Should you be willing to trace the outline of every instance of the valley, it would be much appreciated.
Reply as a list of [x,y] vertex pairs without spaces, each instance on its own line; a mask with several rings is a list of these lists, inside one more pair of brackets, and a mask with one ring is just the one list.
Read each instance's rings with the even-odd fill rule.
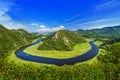
[[[56,39],[54,38],[53,40],[54,33],[43,38],[42,43],[38,43],[42,41],[40,39],[39,41],[39,36],[27,32],[21,29],[17,30],[9,30],[5,28],[1,24],[0,30],[3,33],[0,33],[0,40],[0,44],[3,46],[0,46],[0,79],[3,80],[9,79],[9,80],[13,79],[32,80],[34,79],[43,80],[49,79],[54,80],[56,79],[61,80],[59,79],[66,80],[64,79],[69,80],[73,79],[78,80],[78,79],[87,80],[93,79],[93,78],[97,80],[105,80],[110,78],[114,80],[114,79],[118,79],[119,80],[119,69],[120,67],[119,62],[120,64],[119,57],[120,59],[119,53],[120,53],[119,49],[120,43],[119,38],[114,37],[114,35],[112,39],[105,37],[107,38],[94,38],[94,36],[88,37],[81,35],[80,36],[76,33],[69,31],[64,33],[63,29],[61,34],[60,32],[60,39]],[[91,40],[96,40],[95,45],[92,42],[91,44],[95,46],[93,46],[89,45],[88,41],[93,41]],[[81,56],[86,55],[83,53],[89,52],[89,50],[93,51],[88,55],[82,58]],[[21,52],[19,50],[25,51],[20,54],[16,55],[16,51]],[[21,46],[25,46],[28,45],[26,49],[24,50],[24,47]],[[99,47],[99,54],[97,49],[96,45]],[[56,47],[59,45],[62,44],[59,48]],[[21,59],[17,57],[21,57],[20,56],[25,59]],[[87,75],[86,77],[81,75]],[[46,46],[46,42],[47,44],[49,46]],[[27,53],[28,54],[23,54],[23,53]],[[67,32],[67,36],[65,35]],[[66,40],[64,39],[66,36]],[[80,42],[78,41],[76,40],[80,40]],[[54,45],[56,46],[52,46],[52,44]],[[86,58],[88,59],[86,62]],[[44,47],[41,49],[39,48]],[[34,57],[30,56],[33,55]],[[76,36],[73,35],[78,35]],[[5,42],[7,41],[8,43]],[[62,47],[67,47],[65,48]],[[90,49],[92,48],[93,50]],[[89,59],[87,58],[90,57]],[[35,60],[37,59],[38,61]],[[83,60],[82,62],[80,61]],[[56,65],[61,65],[59,66]],[[58,37],[59,38],[59,34]]]
[[[48,64],[63,65],[67,64],[71,65],[77,63],[77,62],[81,62],[86,61],[92,58],[97,55],[99,50],[98,51],[98,47],[94,44],[92,43],[95,41],[92,41],[88,43],[90,44],[92,48],[87,52],[81,55],[76,56],[74,57],[73,55],[73,57],[62,59],[64,58],[60,59],[59,59],[47,57],[38,56],[40,57],[37,56],[29,55],[29,53],[26,53],[22,51],[27,47],[27,45],[24,49],[24,47],[16,51],[16,53],[15,53],[17,57],[22,59],[25,60],[36,62],[44,63]],[[35,42],[37,45],[37,42],[41,41],[39,40],[36,42]],[[33,44],[35,45],[34,42]],[[52,52],[51,54],[53,55]]]
[[38,48],[39,44],[37,44],[33,46],[31,46],[25,49],[24,52],[34,55],[46,57],[53,58],[62,58],[60,59],[74,57],[80,55],[81,55],[89,50],[90,50],[91,47],[90,47],[89,43],[83,43],[81,44],[77,44],[72,51],[54,51],[56,50],[52,51],[54,50],[49,51],[45,50],[44,51],[42,50],[37,50],[37,46]]
[[120,0],[0,0],[0,80],[120,80]]

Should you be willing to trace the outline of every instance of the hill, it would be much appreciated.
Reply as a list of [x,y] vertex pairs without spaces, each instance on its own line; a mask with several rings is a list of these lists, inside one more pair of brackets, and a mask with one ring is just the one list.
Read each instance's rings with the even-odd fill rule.
[[80,29],[75,32],[77,32],[83,36],[85,37],[92,38],[120,38],[120,24],[119,26],[107,27],[100,29],[84,30]]
[[60,30],[60,31],[53,33],[55,34],[50,35],[46,38],[44,39],[42,44],[37,48],[40,50],[51,50],[66,51],[71,51],[76,44],[86,42],[85,39],[83,39],[80,35],[75,32],[74,32],[67,30]]
[[0,25],[0,56],[2,56],[2,57],[6,54],[12,52],[10,51],[18,48],[24,45],[26,45],[30,43],[31,43],[31,39],[35,38],[37,36],[29,34],[28,32],[22,29],[16,30],[9,30],[4,27],[5,26]]

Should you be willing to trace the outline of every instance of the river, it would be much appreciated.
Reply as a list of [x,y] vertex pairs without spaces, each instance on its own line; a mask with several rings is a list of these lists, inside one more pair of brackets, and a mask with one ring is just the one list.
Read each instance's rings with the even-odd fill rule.
[[76,63],[86,61],[93,58],[94,57],[98,54],[99,50],[98,46],[93,43],[96,41],[90,41],[89,44],[91,45],[91,49],[87,52],[82,55],[70,58],[64,59],[60,59],[50,58],[39,56],[30,55],[29,53],[24,52],[24,49],[30,46],[32,46],[41,42],[42,42],[42,39],[41,39],[37,40],[37,41],[33,43],[23,47],[17,50],[15,53],[18,58],[28,61],[36,62],[48,64],[53,64],[61,66],[66,64],[67,65],[72,65]]

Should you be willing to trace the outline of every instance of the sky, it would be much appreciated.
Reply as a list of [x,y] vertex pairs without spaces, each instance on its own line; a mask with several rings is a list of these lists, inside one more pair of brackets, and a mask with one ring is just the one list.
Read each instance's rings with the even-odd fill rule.
[[6,28],[11,29],[17,29],[22,28],[30,32],[37,32],[41,33],[48,32],[52,32],[64,29],[72,30],[83,29],[93,29],[111,26],[118,25],[120,25],[120,0],[0,0],[0,24],[4,25]]

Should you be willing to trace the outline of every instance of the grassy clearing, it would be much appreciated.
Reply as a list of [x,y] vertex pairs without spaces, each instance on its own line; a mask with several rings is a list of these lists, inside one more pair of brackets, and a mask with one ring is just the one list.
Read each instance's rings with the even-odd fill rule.
[[89,51],[91,47],[90,46],[88,43],[79,43],[81,44],[77,44],[74,48],[73,51],[57,51],[53,50],[55,51],[51,51],[43,50],[45,51],[39,50],[37,50],[37,49],[40,44],[37,44],[33,46],[31,46],[25,49],[24,51],[30,54],[40,56],[52,58],[60,58],[60,59],[74,57],[82,54],[88,51],[88,49]]
[[[26,61],[18,58],[16,56],[14,53],[16,51],[13,51],[6,59],[7,62],[9,63],[13,63],[20,66],[26,65],[38,68],[41,67],[47,66],[52,67],[56,67],[56,65],[50,64],[37,63],[37,62]],[[95,57],[94,58],[84,62],[76,63],[75,65],[83,64],[84,63],[89,64],[93,64],[97,63],[97,57],[98,55],[103,53],[104,50],[100,49],[99,52],[99,54]],[[99,42],[94,42],[98,45],[102,43],[101,42],[97,41]],[[37,46],[36,44],[35,46]],[[82,44],[81,46],[83,46]],[[84,48],[85,48],[85,47],[84,46]]]
[[39,39],[35,39],[31,42],[33,43],[37,41]]
[[[9,63],[13,63],[17,65],[20,65],[21,66],[25,64],[25,65],[29,65],[34,67],[47,66],[52,67],[50,66],[54,66],[56,65],[48,64],[50,65],[46,64],[40,63],[35,62],[27,61],[17,58],[15,54],[13,53],[16,51],[13,51],[6,59]],[[97,57],[98,55],[103,53],[105,51],[101,49],[99,50],[99,54],[95,57],[94,58],[87,61],[80,63],[75,64],[78,65],[83,63],[92,64],[93,64],[97,62]],[[102,44],[102,42],[98,41],[96,41],[95,44],[98,45]],[[85,43],[81,45],[85,50],[85,48],[84,44],[85,44],[87,43]],[[34,46],[30,46],[32,47],[36,48],[34,47],[39,45],[38,44]],[[49,56],[53,56],[55,55],[51,55]],[[76,45],[77,48],[76,49],[79,47],[77,46]],[[36,41],[35,39],[34,42]],[[90,41],[90,40],[89,39],[89,41]],[[89,46],[90,48],[90,45]],[[29,48],[30,48],[30,47],[29,46]],[[80,56],[80,53],[79,54]],[[32,55],[33,55],[33,54],[32,53]],[[35,53],[35,55],[36,55],[36,54]]]
[[[16,51],[14,51],[7,57],[6,57],[5,61],[8,63],[13,63],[18,66],[22,66],[21,67],[25,65],[35,68],[49,67],[60,67],[62,66],[58,66],[53,64],[47,64],[35,62],[28,61],[17,58],[15,54],[13,53]],[[79,62],[74,65],[78,65],[83,64],[85,63],[88,64],[92,64],[93,62],[93,65],[96,59],[97,61],[96,57],[95,59],[92,59],[88,61],[82,62],[79,63]],[[67,66],[73,66],[71,65],[65,65],[62,67]]]
[[[102,74],[103,75],[104,75],[101,69],[98,68],[100,67],[96,64],[91,65],[83,63],[78,63],[74,65],[67,65],[61,66],[49,65],[38,63],[26,61],[22,60],[17,58],[13,52],[9,57],[7,57],[6,65],[5,63],[4,66],[0,69],[2,69],[0,76],[0,80],[90,80],[95,78],[97,80],[105,80],[100,78],[105,76],[101,76],[101,72]],[[86,75],[88,77],[86,77],[82,75]],[[98,77],[93,77],[96,76]]]
[[96,41],[95,43],[97,46],[101,46],[99,45],[104,44],[100,41]]
[[51,67],[52,66],[56,66],[51,64],[48,65],[43,63],[33,62],[24,60],[17,58],[15,54],[14,55],[15,51],[13,51],[6,59],[7,62],[9,63],[13,63],[17,65],[21,66],[25,64],[31,66],[39,67],[42,66],[47,66]]
[[[9,63],[4,64],[4,66],[1,66],[0,75],[0,80],[93,80],[91,79],[98,80],[105,80],[109,78],[109,77],[110,76],[106,77],[107,73],[103,72],[104,70],[104,66],[105,65],[101,64],[94,63],[91,61],[94,61],[96,58],[90,60],[82,63],[78,63],[74,65],[67,65],[61,66],[49,65],[33,62],[26,61],[19,59],[15,56],[14,52],[12,52],[5,60]],[[90,62],[94,64],[88,65],[91,63]],[[112,67],[110,69],[114,70]],[[99,66],[102,65],[103,67]],[[89,63],[89,64],[85,64],[88,63]],[[114,69],[116,70],[118,69]],[[110,72],[112,72],[111,70]],[[106,68],[106,65],[105,66]],[[109,68],[109,65],[108,66]],[[83,76],[84,75],[86,76]]]

